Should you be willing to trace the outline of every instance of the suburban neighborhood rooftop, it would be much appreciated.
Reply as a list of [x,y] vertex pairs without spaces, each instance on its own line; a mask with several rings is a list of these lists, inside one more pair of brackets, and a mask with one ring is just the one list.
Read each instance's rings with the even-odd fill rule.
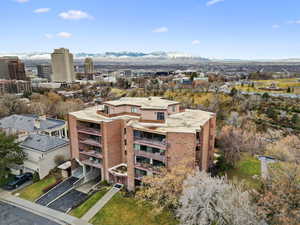
[[42,152],[47,152],[63,146],[67,145],[69,142],[63,139],[57,137],[45,135],[37,134],[31,134],[22,142],[20,146],[27,149],[31,149]]
[[[16,114],[4,118],[0,120],[0,128],[5,129],[9,128],[12,129],[25,131],[29,132],[33,132],[36,130],[43,130],[52,129],[56,127],[63,126],[65,123],[65,121],[61,120],[46,118],[41,119],[41,118],[35,115],[16,115]],[[37,121],[39,122],[39,126],[37,128]]]

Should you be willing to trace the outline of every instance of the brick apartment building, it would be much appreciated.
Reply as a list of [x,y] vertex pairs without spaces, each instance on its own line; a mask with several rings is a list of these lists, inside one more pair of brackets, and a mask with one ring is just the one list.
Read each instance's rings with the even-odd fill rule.
[[0,94],[4,94],[9,93],[13,94],[16,93],[16,94],[21,93],[32,92],[32,88],[31,83],[30,81],[16,80],[0,80]]
[[103,105],[90,108],[69,114],[69,126],[71,149],[71,154],[73,161],[73,171],[81,170],[85,177],[89,177],[89,174],[95,174],[103,180],[116,183],[123,183],[130,190],[134,190],[135,186],[139,184],[143,176],[158,173],[157,168],[164,166],[168,168],[172,168],[180,161],[187,158],[193,161],[189,164],[206,171],[212,164],[213,159],[216,122],[216,118],[215,114],[199,110],[180,110],[180,103],[164,99],[159,97],[139,98],[131,98],[127,97],[117,100],[104,102]]
[[0,57],[0,79],[13,80],[27,80],[24,63],[17,57]]

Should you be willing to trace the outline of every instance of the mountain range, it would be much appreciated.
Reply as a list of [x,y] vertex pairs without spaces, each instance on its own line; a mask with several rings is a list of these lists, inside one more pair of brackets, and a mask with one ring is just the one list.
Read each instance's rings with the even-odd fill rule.
[[[83,52],[77,53],[74,54],[75,59],[83,59],[87,57],[91,57],[95,60],[100,59],[98,60],[105,59],[149,59],[153,58],[160,59],[167,59],[188,58],[192,58],[199,59],[208,60],[208,59],[200,57],[195,57],[191,55],[186,53],[174,52],[153,52],[149,53],[139,52],[131,52],[123,51],[121,52],[116,52],[94,53],[87,53]],[[17,56],[21,59],[28,60],[46,60],[50,59],[50,54],[52,53],[46,52],[34,52],[30,53],[0,53],[0,57],[3,56]]]

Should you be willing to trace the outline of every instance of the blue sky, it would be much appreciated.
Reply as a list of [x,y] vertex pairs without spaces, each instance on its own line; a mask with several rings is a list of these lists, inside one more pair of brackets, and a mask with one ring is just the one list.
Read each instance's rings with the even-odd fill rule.
[[105,0],[1,0],[0,17],[0,52],[21,52],[44,51],[50,52],[53,48],[62,47],[67,47],[73,52],[77,52],[136,51],[150,52],[155,51],[169,51],[184,52],[199,56],[214,58],[266,59],[287,58],[300,58],[300,0],[294,0]]

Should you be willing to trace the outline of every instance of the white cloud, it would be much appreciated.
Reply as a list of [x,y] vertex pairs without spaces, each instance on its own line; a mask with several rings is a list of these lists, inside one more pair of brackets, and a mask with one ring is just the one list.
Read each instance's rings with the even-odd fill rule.
[[216,5],[214,4],[220,3],[226,1],[224,0],[211,0],[207,2],[206,5],[209,6]]
[[52,9],[48,8],[40,8],[35,10],[34,9],[34,13],[46,13],[50,11]]
[[93,17],[87,13],[83,11],[77,10],[68,10],[70,11],[60,13],[59,16],[60,17],[63,19],[69,20],[73,20],[88,19],[93,19]]
[[52,34],[45,34],[44,36],[46,37],[44,38],[51,39],[55,36]]
[[193,40],[192,43],[193,45],[197,45],[201,43],[200,42],[199,40]]
[[68,38],[72,37],[72,34],[67,32],[61,32],[56,34],[58,35],[56,36],[63,38]]
[[294,20],[292,21],[288,21],[288,24],[300,24],[300,20]]
[[276,24],[272,25],[273,30],[274,29],[277,29],[281,27],[279,26],[281,25]]
[[19,3],[24,3],[29,2],[29,0],[14,0]]
[[161,33],[168,32],[169,31],[167,27],[161,27],[154,29],[153,32],[156,33]]

